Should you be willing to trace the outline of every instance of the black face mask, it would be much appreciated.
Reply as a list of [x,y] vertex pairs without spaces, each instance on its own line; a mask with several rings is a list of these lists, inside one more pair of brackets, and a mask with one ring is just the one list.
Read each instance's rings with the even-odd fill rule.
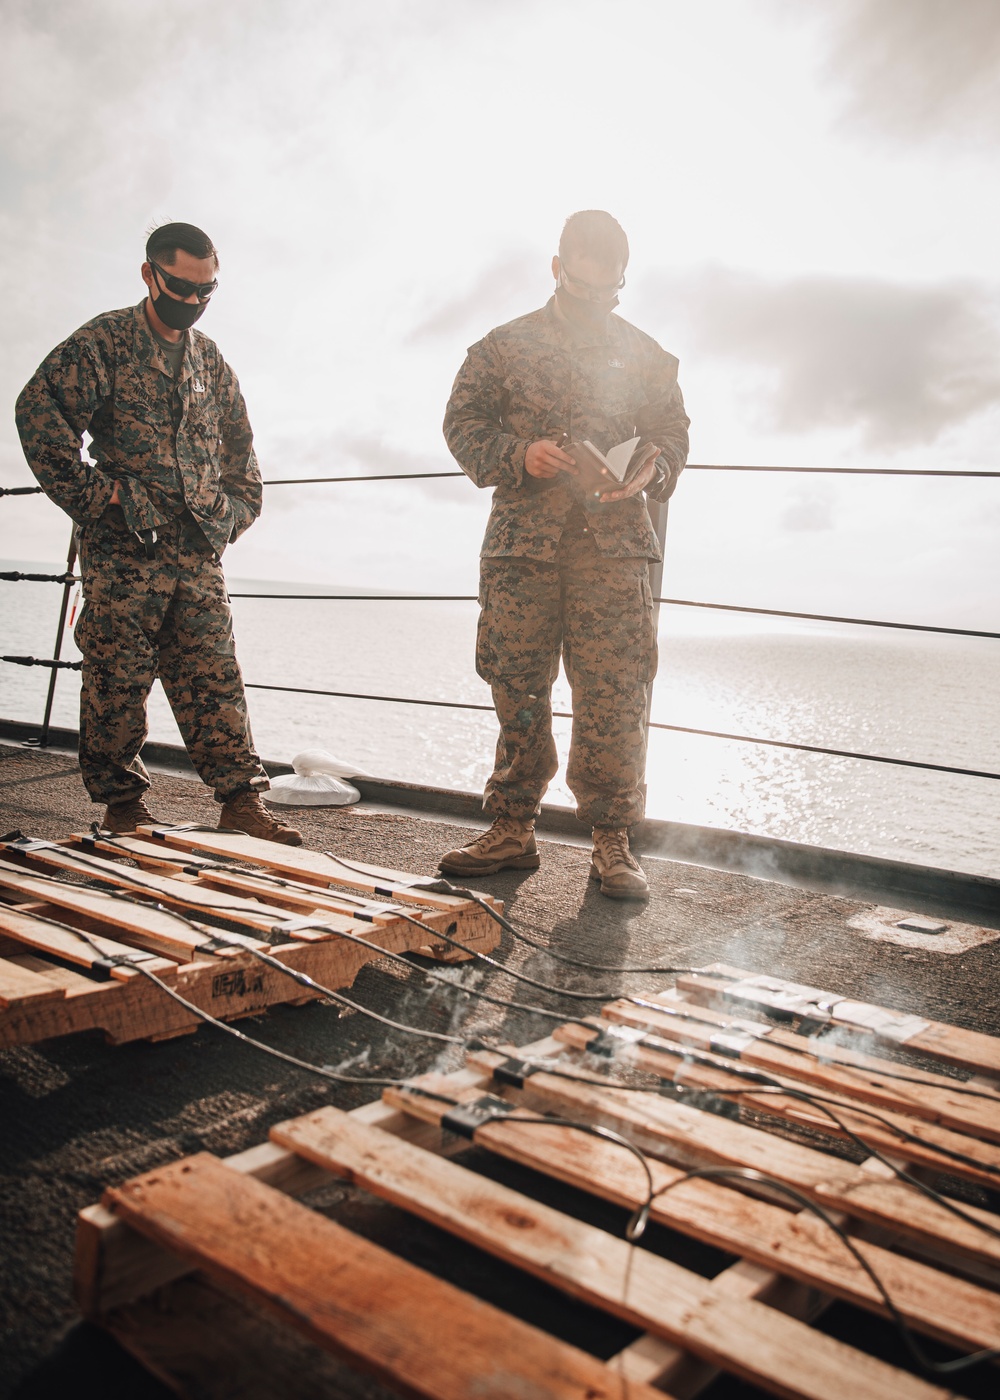
[[619,299],[616,294],[607,300],[598,301],[585,300],[573,295],[561,283],[556,287],[555,296],[560,310],[569,322],[581,329],[593,331],[604,331],[610,314],[619,303]]
[[164,325],[173,330],[183,331],[188,329],[201,317],[208,305],[208,301],[193,303],[177,300],[167,296],[164,291],[150,300],[154,311]]

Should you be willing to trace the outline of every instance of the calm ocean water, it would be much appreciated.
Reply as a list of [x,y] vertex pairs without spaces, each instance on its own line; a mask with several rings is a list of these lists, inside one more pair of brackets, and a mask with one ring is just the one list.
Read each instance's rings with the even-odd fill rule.
[[[1000,773],[999,648],[996,642],[822,624],[761,623],[673,608],[662,611],[660,668],[652,719],[665,723]],[[740,830],[823,846],[997,876],[1000,872],[1000,782],[654,730],[650,742],[648,812],[658,818]],[[238,599],[233,601],[240,658],[249,683],[489,705],[489,693],[472,668],[476,604]],[[255,740],[264,757],[287,762],[304,747],[324,747],[356,768],[377,776],[477,791],[488,774],[497,729],[491,714],[404,704],[290,694],[253,688],[250,695]],[[51,655],[61,591],[53,584],[4,585],[0,654]],[[38,722],[43,712],[49,673],[0,663],[0,716]],[[76,726],[78,675],[63,672],[57,687],[53,723]],[[150,706],[152,738],[178,743],[176,728],[158,685]],[[233,592],[322,592],[310,586],[233,581]],[[550,801],[571,802],[562,771],[548,793]],[[561,678],[555,698],[556,709],[569,709],[569,692]],[[565,758],[570,723],[556,721],[560,751]],[[56,572],[51,566],[4,562],[2,568]],[[62,655],[73,660],[78,655],[67,632]]]

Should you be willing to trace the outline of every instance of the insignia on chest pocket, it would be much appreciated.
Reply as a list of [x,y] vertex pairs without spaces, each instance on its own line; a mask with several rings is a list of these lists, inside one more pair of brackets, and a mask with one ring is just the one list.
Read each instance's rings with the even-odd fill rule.
[[626,367],[625,362],[619,359],[613,359],[608,360],[608,366],[613,369],[620,369],[624,370]]
[[205,386],[201,379],[195,376],[192,383],[192,388],[195,393],[205,393]]

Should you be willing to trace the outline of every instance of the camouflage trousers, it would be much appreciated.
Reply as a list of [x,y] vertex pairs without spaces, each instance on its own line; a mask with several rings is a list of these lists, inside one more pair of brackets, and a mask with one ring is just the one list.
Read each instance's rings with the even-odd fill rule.
[[222,567],[193,519],[183,516],[160,529],[154,559],[147,558],[143,544],[127,529],[119,509],[110,507],[98,522],[82,529],[79,550],[85,604],[73,636],[83,656],[80,722],[80,763],[86,789],[94,802],[118,802],[144,793],[150,781],[139,754],[147,733],[146,701],[155,678],[159,677],[193,765],[221,803],[265,774],[251,740],[243,679],[235,654],[231,613]]
[[642,558],[617,558],[601,555],[588,534],[564,539],[557,563],[545,563],[518,557],[484,558],[481,562],[480,619],[477,640],[477,671],[491,686],[500,729],[494,770],[485,788],[484,809],[489,815],[526,819],[537,814],[546,787],[559,767],[552,733],[551,689],[562,658],[572,693],[573,722],[567,776],[580,820],[592,826],[626,827],[641,820],[644,811],[645,723],[648,688],[657,670],[657,647],[647,561]]

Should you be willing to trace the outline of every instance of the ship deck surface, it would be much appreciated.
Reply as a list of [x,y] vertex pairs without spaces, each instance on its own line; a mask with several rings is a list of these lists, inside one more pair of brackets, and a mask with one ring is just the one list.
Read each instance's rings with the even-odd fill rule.
[[[340,1089],[206,1028],[173,1041],[109,1046],[91,1034],[0,1052],[2,1243],[0,1395],[7,1394],[54,1349],[75,1316],[70,1292],[75,1218],[104,1188],[203,1148],[224,1157],[261,1142],[273,1124],[329,1103],[348,1110],[377,1097],[377,1089]],[[647,906],[604,899],[589,878],[589,851],[562,837],[541,842],[542,868],[533,872],[506,872],[478,884],[503,900],[513,923],[565,954],[604,964],[698,966],[717,961],[988,1034],[1000,1027],[1000,938],[990,936],[954,952],[941,936],[917,934],[904,943],[871,936],[877,901],[867,893],[854,899],[742,874],[645,856],[652,894]],[[340,1019],[335,1008],[315,1004],[278,1008],[242,1027],[278,1049],[353,1073],[398,1077],[461,1066],[462,1050],[402,1035],[354,1013]],[[470,828],[435,816],[379,810],[363,803],[355,807],[296,809],[289,814],[310,848],[401,870],[431,874],[442,851],[467,839]],[[85,829],[100,812],[87,801],[73,754],[0,745],[0,835],[19,828],[26,836],[55,840]],[[353,994],[366,1006],[403,1022],[464,1035],[489,1035],[519,1046],[548,1033],[551,1024],[531,1014],[424,989],[422,975],[380,962],[362,969]],[[394,1247],[485,1296],[497,1284],[494,1268],[398,1210],[345,1185],[331,1192],[327,1210],[334,1219],[375,1241],[392,1238]],[[668,974],[592,974],[566,967],[505,935],[498,955],[507,966],[567,989],[601,992],[604,1001],[623,991],[648,994],[671,984]],[[155,773],[151,807],[163,822],[217,822],[218,808],[205,788],[180,774]],[[581,1003],[514,983],[500,971],[465,964],[448,974],[497,996],[547,1006],[566,1016],[579,1015]],[[533,1317],[548,1309],[552,1328],[567,1335],[588,1325],[586,1308],[551,1301],[540,1284],[538,1297],[518,1300]],[[357,1395],[383,1393],[367,1382]]]

